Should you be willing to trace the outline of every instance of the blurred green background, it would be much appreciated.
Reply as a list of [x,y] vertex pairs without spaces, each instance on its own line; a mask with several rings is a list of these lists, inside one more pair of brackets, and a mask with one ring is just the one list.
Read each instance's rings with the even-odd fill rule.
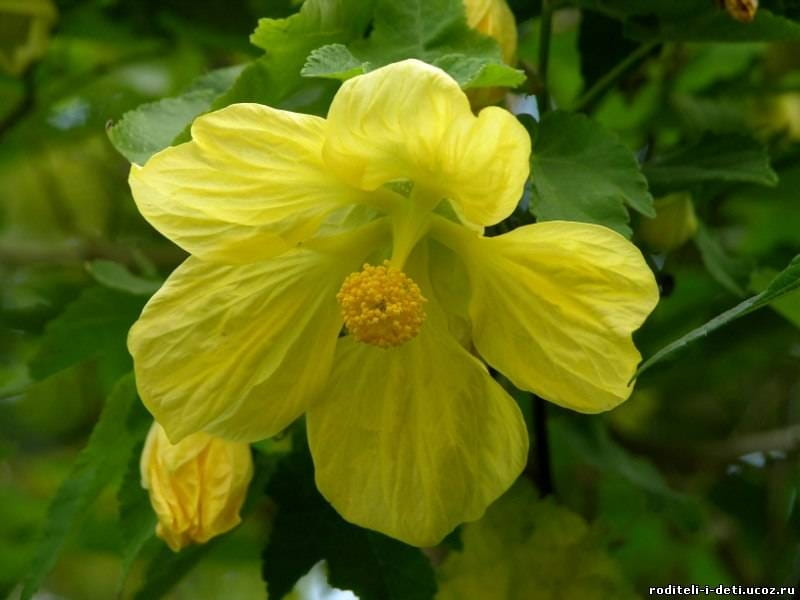
[[[216,3],[182,0],[0,0],[0,513],[0,597],[14,598],[31,559],[50,499],[83,445],[114,382],[131,368],[124,335],[151,292],[183,258],[181,251],[159,236],[138,216],[126,183],[128,164],[109,144],[105,128],[138,104],[183,92],[195,78],[217,68],[240,64],[260,54],[247,40],[260,16],[282,17],[297,9],[290,1],[234,0]],[[669,583],[797,585],[800,580],[800,452],[800,297],[796,292],[772,307],[746,317],[642,376],[632,399],[609,415],[586,417],[549,407],[556,494],[558,501],[590,521],[595,543],[604,547],[636,590]],[[719,182],[687,185],[701,226],[687,242],[666,253],[650,246],[641,234],[636,237],[658,274],[664,299],[637,338],[644,357],[762,288],[800,250],[800,43],[680,43],[658,45],[609,92],[585,108],[645,159],[698,141],[697,163],[714,161],[704,136],[746,135],[768,148],[778,185]],[[40,598],[109,599],[118,593],[121,543],[115,494],[108,489],[69,538]],[[556,13],[551,62],[552,94],[557,105],[568,107],[632,48],[617,22],[599,13],[569,9]],[[233,535],[214,545],[172,592],[170,598],[262,598],[259,558],[269,527],[271,505],[262,503]],[[538,6],[512,2],[520,23],[520,60],[535,65],[538,40]],[[134,565],[130,579],[140,578],[154,546]],[[650,180],[654,196],[667,194],[671,185]]]

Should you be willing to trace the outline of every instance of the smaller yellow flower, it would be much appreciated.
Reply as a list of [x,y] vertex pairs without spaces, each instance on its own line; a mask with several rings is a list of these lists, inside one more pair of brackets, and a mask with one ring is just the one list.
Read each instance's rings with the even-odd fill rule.
[[[495,39],[500,46],[503,60],[506,64],[512,65],[516,64],[517,44],[517,29],[514,15],[505,0],[463,0],[466,13],[468,26],[477,31]],[[473,108],[480,108],[497,102],[502,99],[505,92],[504,88],[480,88],[467,91]]]
[[657,214],[655,218],[649,219],[643,219],[638,229],[638,237],[654,250],[660,252],[668,252],[676,249],[688,241],[697,231],[698,225],[691,194],[684,192],[667,195],[655,200],[654,205]]
[[507,64],[512,64],[516,61],[517,41],[517,32],[515,19],[511,10],[505,0],[463,0],[466,12],[468,26],[496,40],[501,48],[503,59]]
[[156,533],[175,552],[192,543],[204,543],[238,525],[241,519],[239,515],[253,471],[252,458],[248,444],[228,441],[205,433],[192,434],[174,445],[170,443],[163,428],[154,422],[148,434],[141,458],[142,487],[148,490],[152,506],[158,518]]

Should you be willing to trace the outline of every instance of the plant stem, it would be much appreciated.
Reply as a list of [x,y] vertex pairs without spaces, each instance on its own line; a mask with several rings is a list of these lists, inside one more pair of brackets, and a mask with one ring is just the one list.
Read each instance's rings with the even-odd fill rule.
[[542,497],[554,493],[551,468],[550,455],[549,435],[547,424],[547,407],[545,401],[537,395],[533,395],[532,409],[533,417],[535,463],[536,469],[535,474],[536,484]]
[[641,61],[657,44],[657,42],[645,42],[621,61],[602,77],[580,98],[576,102],[573,108],[575,112],[587,111],[625,75]]
[[554,9],[554,5],[553,0],[542,0],[542,8],[540,24],[538,64],[538,76],[540,80],[541,87],[538,97],[538,106],[540,115],[544,114],[549,108],[550,103],[548,85],[548,73],[550,46],[552,31],[552,20]]

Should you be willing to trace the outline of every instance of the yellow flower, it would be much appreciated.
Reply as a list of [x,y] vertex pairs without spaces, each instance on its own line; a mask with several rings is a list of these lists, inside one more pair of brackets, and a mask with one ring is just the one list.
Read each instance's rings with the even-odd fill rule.
[[189,435],[176,444],[171,444],[162,427],[155,422],[149,432],[141,458],[142,486],[148,490],[151,502],[158,519],[156,532],[175,552],[192,543],[202,543],[235,527],[240,521],[239,515],[253,472],[252,458],[248,444],[228,441],[202,432]]
[[530,137],[516,119],[505,110],[490,106],[474,116],[464,93],[445,72],[416,60],[404,60],[343,83],[325,119],[254,104],[237,104],[198,118],[192,126],[192,141],[157,153],[142,167],[132,166],[130,182],[139,210],[160,231],[192,254],[150,301],[128,337],[141,397],[174,442],[197,430],[247,442],[276,434],[305,412],[318,489],[346,519],[416,545],[434,545],[459,522],[476,519],[515,480],[527,459],[527,431],[516,403],[490,375],[477,354],[523,389],[531,390],[560,405],[586,412],[606,411],[629,397],[629,382],[640,357],[630,337],[658,300],[654,279],[637,248],[611,230],[590,224],[551,222],[523,227],[499,237],[483,237],[483,227],[500,222],[515,209],[529,172]]
[[[517,44],[517,29],[515,17],[505,0],[463,0],[468,26],[496,40],[501,49],[503,61],[509,65],[516,64]],[[473,107],[479,108],[501,101],[505,93],[505,88],[477,88],[467,91]]]
[[649,219],[642,219],[637,231],[640,239],[646,243],[654,250],[661,252],[673,251],[685,243],[696,233],[698,225],[691,194],[684,192],[672,194],[656,199],[654,206],[656,213],[656,217]]
[[517,41],[517,33],[516,22],[513,14],[505,0],[463,0],[466,13],[468,26],[496,40],[500,46],[504,62],[511,65],[516,61]]

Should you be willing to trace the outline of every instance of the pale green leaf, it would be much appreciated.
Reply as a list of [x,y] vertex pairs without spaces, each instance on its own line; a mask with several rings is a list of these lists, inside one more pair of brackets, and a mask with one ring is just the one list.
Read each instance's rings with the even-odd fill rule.
[[717,239],[713,237],[706,227],[701,222],[694,237],[695,244],[700,252],[702,260],[708,271],[716,281],[735,296],[744,297],[746,293],[739,281],[744,275],[746,267],[743,262],[730,257]]
[[200,114],[207,111],[215,99],[223,92],[230,87],[241,71],[241,67],[232,67],[212,72],[196,80],[187,92],[178,96],[142,105],[135,109],[124,114],[120,120],[109,128],[107,132],[110,140],[117,150],[132,163],[144,164],[150,156],[172,144],[176,137]]
[[311,52],[306,61],[301,73],[303,77],[318,77],[345,80],[368,71],[370,67],[369,63],[357,60],[352,54],[347,47],[342,44],[331,44],[321,47]]
[[129,271],[125,265],[112,261],[100,259],[88,263],[88,270],[95,280],[102,285],[108,288],[135,295],[152,295],[161,285],[163,281],[136,276]]

